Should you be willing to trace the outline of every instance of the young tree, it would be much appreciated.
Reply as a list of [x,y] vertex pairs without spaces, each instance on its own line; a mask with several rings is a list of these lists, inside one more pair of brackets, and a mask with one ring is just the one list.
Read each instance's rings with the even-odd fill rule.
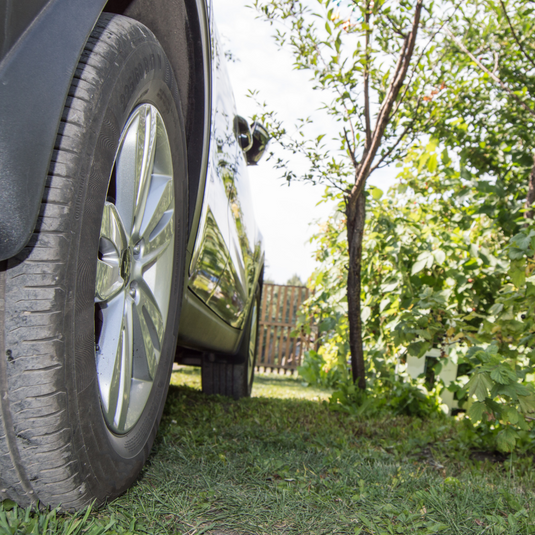
[[[280,47],[291,47],[295,60],[295,68],[311,72],[315,90],[323,92],[326,98],[325,109],[340,125],[340,131],[331,134],[338,139],[340,150],[334,153],[327,148],[321,135],[311,140],[292,140],[272,113],[262,117],[271,126],[274,136],[286,149],[305,155],[311,166],[304,179],[325,183],[343,192],[345,219],[348,242],[347,298],[350,338],[350,348],[353,379],[362,390],[366,386],[361,317],[361,259],[366,210],[365,188],[368,178],[377,169],[399,159],[418,132],[422,121],[432,120],[426,110],[425,93],[431,91],[422,75],[421,60],[430,58],[430,43],[440,30],[431,17],[432,1],[424,7],[423,0],[403,0],[396,2],[381,0],[316,0],[306,3],[295,0],[255,0],[254,5],[265,20],[279,25],[275,37]],[[276,164],[284,171],[287,180],[297,178],[280,157]]]

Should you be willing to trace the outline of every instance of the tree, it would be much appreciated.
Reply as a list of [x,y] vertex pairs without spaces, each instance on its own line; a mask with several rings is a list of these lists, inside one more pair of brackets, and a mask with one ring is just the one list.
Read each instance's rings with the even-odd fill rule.
[[[455,151],[460,157],[464,177],[477,176],[487,179],[491,186],[480,193],[489,195],[488,210],[509,236],[516,232],[519,210],[524,208],[524,218],[533,218],[532,204],[535,200],[535,138],[533,134],[535,127],[535,78],[532,73],[535,66],[535,29],[533,25],[534,6],[528,0],[476,0],[460,6],[444,30],[444,39],[441,44],[439,67],[435,76],[442,90],[429,97],[428,107],[440,119],[431,124],[428,132],[443,145]],[[500,190],[501,202],[495,203],[496,188]]]
[[304,284],[302,280],[300,279],[299,275],[295,273],[294,275],[293,275],[287,280],[286,285],[303,286],[304,286]]
[[[443,38],[435,49],[434,89],[424,95],[427,113],[435,118],[424,131],[432,138],[409,151],[395,192],[382,199],[376,191],[369,208],[362,272],[369,377],[383,388],[375,391],[378,399],[385,399],[385,377],[405,352],[418,357],[435,347],[462,365],[456,389],[479,436],[490,435],[500,450],[509,451],[516,446],[531,446],[535,415],[535,391],[533,381],[535,366],[535,228],[532,215],[535,140],[533,136],[535,83],[532,58],[535,47],[532,3],[522,0],[511,2],[487,0],[463,5],[444,28]],[[334,319],[331,325],[324,324],[323,339],[334,340],[343,351],[340,329],[344,327],[331,299],[340,289],[339,279],[332,275],[340,272],[348,258],[338,255],[344,239],[337,219],[333,219],[318,235],[319,256],[325,265],[313,275],[316,293],[309,306]]]
[[[277,30],[276,39],[280,47],[289,46],[295,58],[295,68],[311,72],[315,89],[324,93],[326,98],[325,109],[341,126],[336,135],[340,150],[332,151],[324,144],[325,133],[312,140],[290,138],[273,113],[265,113],[262,119],[270,125],[275,138],[287,149],[306,156],[311,166],[304,179],[328,184],[342,193],[349,260],[347,274],[347,302],[352,371],[353,379],[362,390],[366,386],[361,317],[361,270],[362,244],[366,214],[366,184],[371,174],[380,167],[399,159],[416,135],[421,122],[428,120],[423,97],[426,90],[425,80],[421,73],[421,59],[429,57],[429,46],[438,29],[432,25],[431,4],[424,8],[423,0],[404,0],[394,3],[378,0],[348,1],[315,0],[313,9],[296,0],[255,0],[254,5],[263,18],[282,27]],[[285,161],[279,158],[277,164],[288,180],[297,178]],[[425,30],[425,40],[417,39],[421,28]]]

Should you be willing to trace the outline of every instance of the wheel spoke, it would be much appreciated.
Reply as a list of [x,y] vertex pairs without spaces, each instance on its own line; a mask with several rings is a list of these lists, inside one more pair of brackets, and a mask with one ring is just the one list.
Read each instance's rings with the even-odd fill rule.
[[117,263],[109,263],[104,261],[98,260],[97,263],[96,287],[95,294],[95,301],[100,302],[111,299],[123,288],[124,282],[120,276],[119,271],[119,267]]
[[141,107],[138,129],[136,160],[136,183],[134,205],[134,212],[132,236],[134,241],[138,241],[141,227],[149,193],[151,182],[156,146],[157,120],[157,115],[150,106]]
[[124,293],[113,300],[103,312],[104,322],[100,340],[101,344],[97,352],[97,370],[104,415],[109,424],[113,425],[119,431],[124,429],[130,402],[130,392],[132,380],[133,329],[132,314],[132,301],[126,298]]
[[108,302],[105,306],[101,308],[102,318],[102,328],[99,339],[99,344],[96,350],[96,363],[102,403],[104,412],[108,421],[112,423],[117,405],[117,393],[119,389],[119,385],[121,370],[121,353],[125,304],[126,299],[124,291],[114,299]]
[[[142,263],[144,267],[151,265],[161,256],[173,239],[174,233],[174,196],[172,180],[166,180],[164,183],[159,185],[155,192],[151,192],[151,205],[147,204],[146,218],[150,220],[144,227],[142,236],[144,245]],[[156,178],[160,179],[163,177],[159,176]],[[147,216],[150,213],[150,219]],[[151,207],[151,214],[149,211]]]
[[143,226],[143,239],[148,242],[160,233],[168,218],[166,219],[166,214],[173,213],[174,209],[174,194],[172,177],[164,175],[153,175],[153,181],[145,211],[144,221],[148,221]]
[[121,369],[120,378],[118,383],[119,387],[117,393],[117,405],[114,417],[114,426],[120,431],[124,430],[130,405],[130,396],[132,381],[133,336],[133,321],[132,300],[126,299],[122,326],[121,331],[121,339],[118,348],[118,353],[117,357],[121,362]]
[[152,379],[154,379],[158,363],[160,358],[160,354],[163,341],[164,327],[162,315],[160,309],[152,292],[148,285],[143,281],[137,288],[139,299],[136,299],[136,310],[139,319],[149,374]]
[[[113,246],[119,258],[127,246],[127,236],[120,216],[114,204],[106,202],[104,208],[100,233],[100,237]],[[111,253],[111,251],[103,251],[106,253]],[[105,244],[103,248],[107,248]]]

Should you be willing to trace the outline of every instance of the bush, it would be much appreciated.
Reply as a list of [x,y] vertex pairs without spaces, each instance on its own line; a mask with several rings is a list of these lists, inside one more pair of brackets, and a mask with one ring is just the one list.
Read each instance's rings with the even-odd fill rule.
[[[320,228],[314,239],[317,246],[316,256],[319,266],[309,281],[314,294],[303,307],[299,328],[304,328],[312,322],[319,324],[320,349],[307,355],[300,373],[307,382],[333,386],[337,389],[331,401],[332,408],[357,412],[389,410],[397,414],[429,415],[437,411],[440,404],[437,392],[443,385],[431,386],[394,373],[405,354],[421,357],[432,348],[440,349],[444,358],[454,359],[459,365],[460,376],[453,387],[476,433],[491,438],[501,451],[510,451],[517,447],[530,448],[535,410],[534,368],[535,360],[535,223],[520,217],[521,202],[514,196],[505,197],[498,186],[456,171],[446,151],[437,156],[435,143],[413,150],[408,157],[398,183],[386,197],[376,188],[369,188],[367,227],[363,246],[361,316],[363,323],[368,387],[365,393],[355,391],[348,375],[349,352],[345,287],[348,256],[341,196],[339,211]],[[505,202],[510,202],[508,224],[503,223]],[[325,197],[336,198],[336,194],[327,192]]]

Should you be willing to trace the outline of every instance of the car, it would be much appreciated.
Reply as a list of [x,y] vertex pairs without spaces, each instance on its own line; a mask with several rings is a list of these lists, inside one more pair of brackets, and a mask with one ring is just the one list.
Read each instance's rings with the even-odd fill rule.
[[23,506],[42,505],[74,510],[113,499],[134,483],[147,459],[159,425],[174,363],[202,366],[202,391],[239,398],[250,395],[253,377],[264,261],[263,239],[255,221],[247,167],[258,163],[270,138],[264,127],[238,116],[209,0],[34,0],[30,2],[0,1],[4,19],[0,29],[0,501],[10,499]]

